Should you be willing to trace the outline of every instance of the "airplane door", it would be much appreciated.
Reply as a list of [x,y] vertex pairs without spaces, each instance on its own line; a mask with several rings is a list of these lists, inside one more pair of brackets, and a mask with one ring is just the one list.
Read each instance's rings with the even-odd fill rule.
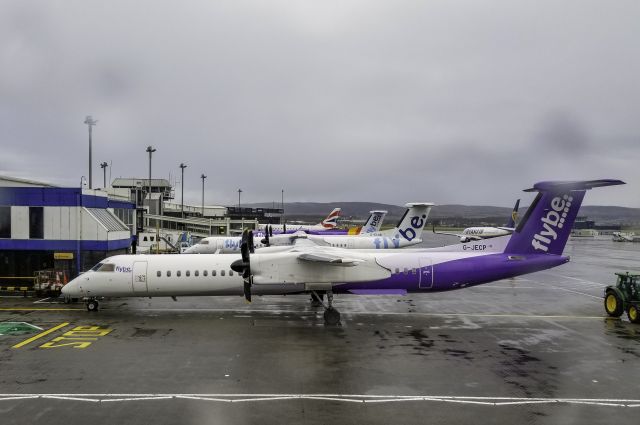
[[148,290],[147,285],[147,261],[137,261],[133,263],[132,280],[132,286],[134,295],[146,295]]
[[429,289],[433,287],[434,279],[434,272],[432,263],[431,259],[427,258],[421,258],[419,261],[420,270],[419,283],[419,288],[424,289]]

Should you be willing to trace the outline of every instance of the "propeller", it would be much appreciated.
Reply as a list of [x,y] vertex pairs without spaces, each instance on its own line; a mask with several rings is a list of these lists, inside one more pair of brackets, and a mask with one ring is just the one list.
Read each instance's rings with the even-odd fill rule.
[[230,267],[234,271],[242,275],[244,282],[243,291],[245,298],[248,302],[251,302],[251,288],[253,280],[253,277],[251,273],[250,262],[250,253],[254,253],[253,246],[253,232],[245,230],[242,235],[240,249],[242,258],[233,262]]
[[273,229],[272,225],[269,225],[268,232],[270,237],[274,236],[273,235]]

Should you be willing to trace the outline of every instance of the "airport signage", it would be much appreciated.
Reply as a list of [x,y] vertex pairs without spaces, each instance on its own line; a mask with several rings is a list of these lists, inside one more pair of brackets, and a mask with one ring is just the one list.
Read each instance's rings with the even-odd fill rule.
[[73,260],[74,258],[74,254],[71,252],[55,252],[54,255],[54,260]]

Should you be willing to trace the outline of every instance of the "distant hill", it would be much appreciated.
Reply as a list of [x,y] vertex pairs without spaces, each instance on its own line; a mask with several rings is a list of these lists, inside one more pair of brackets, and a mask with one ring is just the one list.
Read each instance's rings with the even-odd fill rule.
[[[389,211],[386,222],[398,220],[405,210],[405,206],[368,202],[331,202],[327,203],[311,202],[297,202],[293,203],[285,203],[285,214],[288,222],[296,220],[314,223],[324,218],[333,208],[338,207],[342,208],[342,216],[347,219],[358,220],[363,220],[367,218],[370,210],[385,210]],[[483,224],[504,225],[508,219],[512,208],[488,206],[452,205],[438,205],[433,208],[428,221],[438,220],[453,221],[460,225]],[[589,220],[593,220],[598,224],[620,224],[630,226],[640,226],[640,208],[632,208],[613,206],[586,206],[582,205],[578,216],[586,216]],[[257,203],[245,205],[249,207],[262,207],[269,208],[273,207],[273,203]],[[519,210],[521,217],[529,206],[521,206]]]

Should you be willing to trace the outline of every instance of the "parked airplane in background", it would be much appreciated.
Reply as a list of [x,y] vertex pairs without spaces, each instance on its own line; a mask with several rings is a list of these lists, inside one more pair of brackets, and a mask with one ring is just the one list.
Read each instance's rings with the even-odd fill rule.
[[404,294],[408,292],[426,292],[458,289],[556,267],[570,260],[562,254],[586,190],[598,187],[625,184],[620,179],[564,182],[539,182],[530,190],[539,193],[512,235],[495,238],[491,240],[429,249],[362,251],[314,245],[310,240],[300,239],[293,249],[277,253],[251,254],[246,241],[242,244],[242,258],[234,255],[120,255],[106,258],[89,271],[78,276],[61,289],[66,297],[85,297],[89,311],[98,310],[98,297],[129,297],[243,295],[250,302],[252,295],[290,294],[326,291],[328,303],[324,312],[325,323],[332,326],[340,322],[340,314],[332,305],[333,293],[374,294]]
[[314,225],[286,224],[258,224],[258,230],[263,231],[269,226],[274,233],[284,233],[288,232],[290,233],[298,231],[319,231],[328,230],[336,228],[338,219],[341,213],[341,208],[334,208],[330,214],[322,221]]
[[[291,234],[277,234],[269,237],[270,232],[266,232],[264,237],[253,236],[253,246],[258,249],[270,247],[292,246],[296,239],[308,238],[321,245],[328,245],[353,249],[397,248],[416,244],[421,242],[420,236],[427,217],[432,204],[407,204],[408,208],[398,227],[382,232],[377,231],[351,236],[332,235],[328,236],[308,235],[302,231]],[[241,237],[212,236],[203,239],[183,252],[189,254],[195,253],[208,254],[219,253],[217,254],[240,253]],[[365,227],[369,230],[379,230],[386,211],[372,211]]]
[[513,233],[517,219],[520,199],[519,198],[516,202],[510,218],[505,227],[493,227],[489,226],[477,227],[470,227],[463,230],[461,234],[456,233],[440,232],[435,232],[435,226],[434,224],[433,233],[445,235],[455,236],[460,238],[460,242],[464,243],[472,241],[485,239],[508,235]]

